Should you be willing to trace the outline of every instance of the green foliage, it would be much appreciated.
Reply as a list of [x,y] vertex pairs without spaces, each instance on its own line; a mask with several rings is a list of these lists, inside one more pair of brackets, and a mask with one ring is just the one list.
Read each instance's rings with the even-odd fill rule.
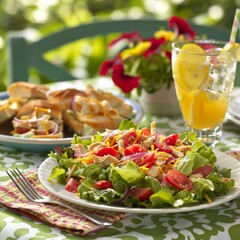
[[[177,15],[198,20],[200,17],[203,24],[220,24],[230,28],[236,7],[235,0],[212,0],[209,5],[209,1],[195,0],[182,1],[181,3],[177,3],[178,1],[169,0],[161,1],[162,5],[170,8],[162,12],[158,12],[164,8],[156,6],[160,1],[155,0],[100,0],[64,0],[66,1],[56,0],[49,1],[43,0],[10,0],[0,0],[0,57],[1,61],[0,68],[0,91],[5,90],[7,81],[6,37],[8,32],[13,31],[26,29],[31,30],[40,37],[51,33],[65,27],[71,27],[98,19],[121,18],[129,18],[154,17],[167,19],[171,15]],[[93,77],[97,75],[99,67],[105,56],[105,48],[106,44],[110,40],[96,38],[90,41],[77,42],[70,46],[65,47],[53,52],[46,56],[50,60],[65,67],[73,72],[80,77]],[[217,20],[211,19],[208,10],[213,4],[222,7],[224,14],[222,18]],[[44,83],[52,81],[33,70],[31,73],[33,81]]]

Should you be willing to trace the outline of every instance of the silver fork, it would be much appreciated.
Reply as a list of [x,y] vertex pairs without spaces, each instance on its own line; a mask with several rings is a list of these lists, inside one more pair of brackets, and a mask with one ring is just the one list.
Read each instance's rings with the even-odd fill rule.
[[7,171],[6,172],[11,179],[17,187],[25,196],[25,197],[34,202],[43,203],[56,204],[70,209],[76,212],[94,223],[98,225],[108,226],[113,224],[109,221],[96,216],[89,213],[84,213],[82,212],[78,209],[58,201],[54,200],[49,197],[44,196],[39,193],[30,183],[24,176],[17,167],[16,169],[11,169]]

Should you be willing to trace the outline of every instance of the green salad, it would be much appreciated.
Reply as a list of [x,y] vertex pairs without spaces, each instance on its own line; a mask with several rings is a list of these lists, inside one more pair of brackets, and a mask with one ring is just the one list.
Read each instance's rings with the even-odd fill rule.
[[141,128],[132,121],[123,120],[117,130],[107,130],[103,133],[97,133],[87,140],[75,135],[70,148],[56,148],[48,155],[57,160],[58,165],[53,168],[48,180],[52,182],[57,182],[64,185],[66,190],[71,192],[82,199],[118,206],[149,208],[179,207],[184,206],[205,203],[211,203],[217,196],[227,194],[234,186],[234,181],[231,177],[231,169],[218,169],[216,165],[216,157],[212,149],[208,147],[198,140],[194,132],[190,132],[176,133],[166,136],[157,130],[155,122],[152,122],[151,126]]

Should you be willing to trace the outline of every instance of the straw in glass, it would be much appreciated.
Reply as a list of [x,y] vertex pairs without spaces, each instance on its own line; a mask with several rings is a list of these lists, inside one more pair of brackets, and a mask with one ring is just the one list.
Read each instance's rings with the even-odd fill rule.
[[234,18],[231,32],[230,39],[230,43],[234,43],[236,40],[238,30],[239,26],[240,14],[240,9],[236,9]]

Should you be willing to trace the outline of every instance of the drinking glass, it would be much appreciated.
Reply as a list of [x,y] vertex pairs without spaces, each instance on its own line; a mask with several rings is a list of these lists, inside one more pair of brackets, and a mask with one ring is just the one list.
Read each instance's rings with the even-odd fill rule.
[[172,69],[176,92],[182,115],[186,125],[187,130],[196,132],[199,139],[205,143],[206,145],[214,147],[216,143],[218,143],[222,134],[222,124],[226,114],[228,107],[231,93],[234,83],[236,71],[236,51],[234,47],[227,48],[227,42],[212,40],[196,40],[192,41],[185,41],[173,43],[172,48]]

